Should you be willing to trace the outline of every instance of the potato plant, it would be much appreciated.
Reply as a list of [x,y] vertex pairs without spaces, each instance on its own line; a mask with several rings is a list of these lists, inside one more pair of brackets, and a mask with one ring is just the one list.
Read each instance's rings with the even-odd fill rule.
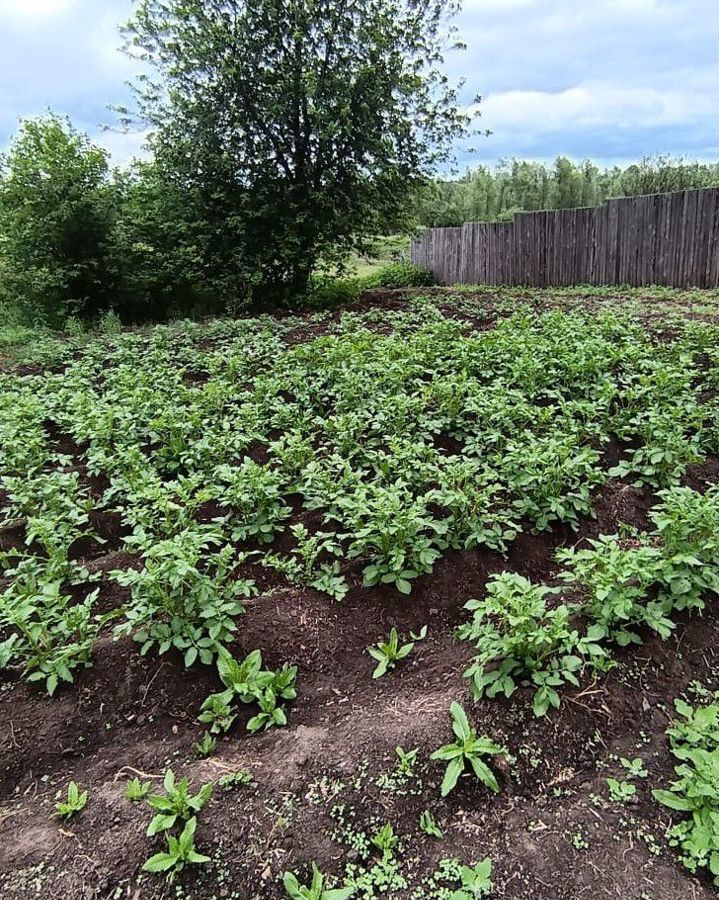
[[544,715],[550,707],[558,707],[560,702],[557,688],[566,683],[578,685],[577,675],[584,665],[584,657],[596,659],[605,655],[596,640],[602,635],[593,629],[583,641],[577,628],[572,625],[570,608],[565,603],[548,610],[546,597],[556,591],[550,588],[533,584],[518,574],[505,572],[492,580],[487,586],[487,598],[469,601],[465,607],[473,613],[472,621],[459,629],[458,636],[475,644],[479,652],[464,674],[471,682],[474,697],[512,696],[520,679],[530,679],[534,688],[533,707],[536,716]]
[[230,641],[237,626],[235,619],[245,611],[241,599],[254,594],[254,584],[249,581],[232,579],[232,572],[236,558],[233,547],[226,545],[210,553],[210,548],[220,543],[219,535],[211,530],[187,530],[168,540],[155,543],[143,554],[144,568],[112,572],[119,585],[130,587],[131,601],[125,612],[127,621],[116,628],[117,635],[132,634],[134,640],[140,643],[143,654],[156,645],[160,655],[173,648],[183,653],[185,666],[190,667],[197,659],[209,665],[220,648]]
[[682,816],[666,833],[671,846],[678,848],[683,863],[692,873],[706,868],[714,878],[714,884],[719,886],[719,744],[717,728],[719,721],[719,704],[716,700],[695,710],[682,700],[676,702],[678,717],[668,730],[672,752],[678,761],[675,770],[676,779],[667,787],[653,790],[653,796],[661,805]]

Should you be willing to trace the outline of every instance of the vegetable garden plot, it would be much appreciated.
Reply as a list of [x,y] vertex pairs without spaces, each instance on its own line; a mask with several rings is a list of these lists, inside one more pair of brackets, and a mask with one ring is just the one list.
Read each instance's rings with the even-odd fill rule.
[[[712,681],[712,652],[701,644],[714,626],[710,599],[719,587],[719,489],[704,477],[719,452],[719,326],[675,314],[670,339],[613,306],[535,312],[528,303],[479,332],[470,323],[487,311],[466,297],[447,315],[447,295],[406,300],[395,308],[317,315],[311,324],[295,318],[187,323],[37,349],[42,368],[0,374],[0,566],[0,660],[7,682],[1,698],[11,727],[3,782],[13,822],[26,822],[27,842],[48,852],[23,851],[3,879],[10,896],[30,896],[34,867],[48,855],[57,825],[39,835],[37,811],[53,809],[53,792],[13,798],[45,774],[63,792],[65,808],[89,790],[82,808],[67,819],[92,846],[107,832],[101,810],[118,809],[135,854],[119,867],[99,854],[97,868],[41,875],[45,889],[80,896],[86,885],[124,897],[136,883],[151,896],[213,896],[220,881],[239,896],[280,897],[313,881],[312,860],[321,865],[314,885],[370,897],[484,896],[518,897],[547,879],[520,847],[515,858],[531,880],[510,885],[514,851],[478,855],[463,824],[472,809],[495,851],[520,825],[498,826],[501,811],[545,792],[553,815],[552,835],[587,792],[585,778],[565,805],[557,765],[579,773],[601,757],[594,731],[627,742],[637,717],[617,729],[600,709],[634,702],[634,659],[659,659],[684,636],[695,657],[691,673],[675,662],[663,675],[667,704],[693,680]],[[182,770],[198,786],[247,769],[255,780],[186,808],[172,823],[144,837],[142,782]],[[652,865],[679,898],[685,877],[669,850]],[[637,497],[649,516],[602,514],[599,499]],[[637,829],[661,815],[648,790],[637,808]],[[537,762],[527,748],[552,733],[555,759]],[[544,565],[512,565],[519,545],[536,547]],[[298,840],[313,814],[322,820],[308,853]],[[450,755],[452,720],[457,741],[492,756]],[[123,798],[123,775],[141,779],[137,804]],[[28,751],[30,718],[43,722],[39,745]],[[419,745],[416,765],[408,764],[408,735]],[[663,776],[673,768],[668,750],[658,763]],[[425,847],[432,825],[445,836]],[[355,736],[352,750],[337,743],[342,734]],[[54,753],[53,740],[71,748],[69,756]],[[238,820],[243,803],[253,810],[249,821]],[[171,889],[158,871],[178,876]],[[615,786],[614,799],[635,795]],[[225,875],[226,859],[242,861]]]

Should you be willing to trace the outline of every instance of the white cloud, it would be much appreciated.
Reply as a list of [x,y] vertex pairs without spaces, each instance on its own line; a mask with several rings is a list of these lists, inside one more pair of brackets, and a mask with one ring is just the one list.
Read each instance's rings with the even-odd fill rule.
[[466,76],[466,103],[476,94],[482,95],[480,126],[495,133],[479,143],[475,157],[460,152],[461,164],[488,163],[510,156],[551,159],[559,154],[600,160],[636,158],[661,153],[711,159],[719,158],[719,102],[716,36],[719,25],[718,0],[543,0],[534,3],[529,0],[467,0],[458,24],[469,51],[450,55],[449,62],[452,76]]
[[468,13],[481,12],[507,12],[539,5],[542,0],[465,0],[463,6],[463,10]]
[[129,163],[133,159],[141,159],[146,158],[148,154],[144,146],[149,136],[149,131],[131,131],[127,132],[114,130],[102,130],[91,135],[94,143],[103,147],[109,152],[111,166],[123,166]]
[[717,113],[716,93],[707,84],[705,89],[679,86],[669,89],[636,86],[628,83],[601,81],[586,81],[560,91],[539,91],[519,90],[499,92],[487,96],[481,107],[484,125],[497,132],[519,130],[540,133],[559,132],[577,127],[652,128],[670,125],[676,126],[687,125]]
[[15,24],[32,26],[37,25],[38,21],[55,17],[69,10],[76,0],[0,0],[0,19],[9,20]]

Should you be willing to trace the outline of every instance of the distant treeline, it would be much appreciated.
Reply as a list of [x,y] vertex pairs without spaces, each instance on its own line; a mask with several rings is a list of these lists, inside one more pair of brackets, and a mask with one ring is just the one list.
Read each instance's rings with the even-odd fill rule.
[[660,157],[647,158],[626,167],[599,168],[590,161],[575,163],[564,157],[558,157],[552,168],[540,163],[514,159],[501,161],[494,170],[482,165],[469,171],[457,180],[437,180],[431,183],[420,199],[417,215],[420,224],[427,226],[453,226],[472,221],[509,221],[516,212],[596,206],[610,198],[631,196],[719,186],[719,163],[699,163],[678,158]]

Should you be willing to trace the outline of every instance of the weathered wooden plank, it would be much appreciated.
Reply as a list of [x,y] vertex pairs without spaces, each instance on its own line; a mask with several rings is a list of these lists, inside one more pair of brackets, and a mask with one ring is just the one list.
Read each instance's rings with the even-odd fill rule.
[[[710,205],[710,213],[711,227],[707,242],[707,260],[705,268],[705,286],[710,288],[719,287],[719,189],[712,189],[713,201]],[[711,211],[713,205],[713,213]]]
[[695,239],[695,254],[693,266],[695,283],[697,287],[706,287],[706,270],[710,231],[712,224],[711,218],[712,206],[712,199],[708,192],[699,191]]

